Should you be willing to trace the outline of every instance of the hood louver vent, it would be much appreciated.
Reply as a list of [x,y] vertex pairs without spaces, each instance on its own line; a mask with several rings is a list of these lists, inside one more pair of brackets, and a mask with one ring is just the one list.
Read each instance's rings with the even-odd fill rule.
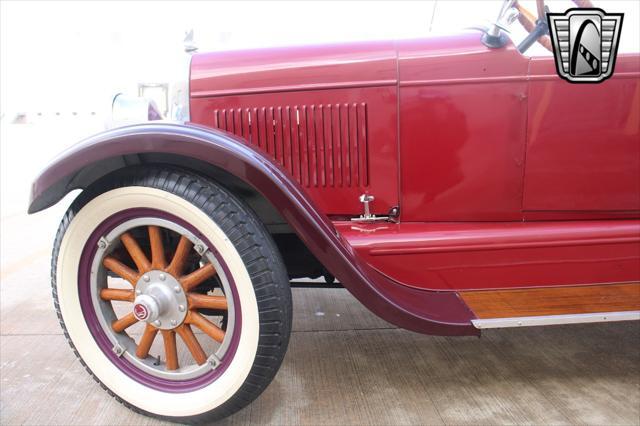
[[214,110],[213,126],[240,136],[250,144],[260,147],[291,173],[298,182],[306,187],[362,187],[368,184],[367,104],[363,103],[279,106]]

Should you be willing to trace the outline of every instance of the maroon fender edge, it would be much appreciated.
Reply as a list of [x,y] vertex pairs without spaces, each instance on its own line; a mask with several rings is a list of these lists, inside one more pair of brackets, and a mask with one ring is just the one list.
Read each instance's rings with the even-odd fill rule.
[[159,123],[155,122],[113,129],[84,140],[63,153],[33,182],[28,213],[34,213],[53,205],[72,190],[83,187],[81,175],[94,164],[106,159],[135,154],[154,153],[173,154],[205,161],[213,166],[223,169],[250,185],[270,202],[317,258],[360,302],[381,318],[405,329],[433,335],[479,335],[479,331],[470,323],[475,317],[457,293],[420,290],[404,286],[379,273],[362,261],[349,244],[339,236],[330,220],[320,212],[299,186],[286,172],[255,149],[243,143],[231,134],[192,124]]

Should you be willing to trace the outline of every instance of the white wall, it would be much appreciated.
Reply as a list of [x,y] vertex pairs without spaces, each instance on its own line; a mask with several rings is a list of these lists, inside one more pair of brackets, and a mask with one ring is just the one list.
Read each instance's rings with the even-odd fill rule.
[[[182,42],[185,31],[193,27],[200,50],[219,50],[249,47],[328,42],[346,40],[388,39],[426,36],[430,30],[437,33],[453,31],[494,19],[502,1],[428,1],[264,2],[92,1],[0,2],[0,109],[5,116],[17,112],[71,113],[95,111],[99,114],[109,109],[111,97],[115,92],[124,90],[135,94],[138,82],[166,82],[186,75]],[[621,38],[621,51],[638,50],[640,1],[597,1],[606,11],[627,11]],[[548,2],[554,11],[562,11],[573,4],[567,0]],[[515,40],[524,37],[524,32],[517,23],[512,27]],[[529,0],[522,2],[535,12],[535,1]],[[532,52],[544,53],[544,49],[537,47]]]

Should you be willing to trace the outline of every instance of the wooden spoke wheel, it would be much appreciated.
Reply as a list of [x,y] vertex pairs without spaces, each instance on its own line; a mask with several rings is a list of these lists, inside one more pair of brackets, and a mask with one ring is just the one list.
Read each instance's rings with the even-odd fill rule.
[[113,178],[105,179],[84,191],[72,205],[64,217],[55,242],[52,281],[54,301],[61,324],[70,343],[90,374],[123,403],[139,411],[182,423],[205,423],[227,416],[255,399],[274,377],[286,352],[291,326],[291,295],[286,271],[272,238],[250,209],[223,188],[213,182],[181,170],[156,167],[130,169]]
[[[196,293],[199,286],[217,275],[216,267],[206,259],[206,252],[201,245],[198,253],[194,248],[194,242],[186,235],[152,224],[123,232],[112,241],[116,254],[120,248],[119,256],[110,253],[110,247],[105,246],[102,266],[128,284],[129,289],[103,287],[99,292],[100,299],[107,302],[120,301],[129,303],[129,311],[110,323],[113,333],[122,334],[139,322],[146,322],[144,331],[137,341],[134,353],[138,359],[148,359],[153,342],[161,336],[164,348],[164,365],[166,372],[179,369],[176,337],[180,338],[197,364],[202,365],[206,363],[209,355],[203,348],[193,331],[193,327],[202,332],[200,339],[209,338],[220,344],[224,341],[226,324],[220,326],[201,314],[200,310],[228,311],[227,296]],[[128,256],[129,264],[123,255],[123,251]],[[175,249],[170,243],[176,240]]]

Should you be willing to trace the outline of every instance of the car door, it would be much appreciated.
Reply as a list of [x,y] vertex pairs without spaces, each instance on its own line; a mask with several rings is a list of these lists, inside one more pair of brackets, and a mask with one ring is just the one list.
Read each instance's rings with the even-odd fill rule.
[[470,32],[454,36],[402,41],[398,45],[401,175],[401,216],[403,221],[518,221],[522,219],[522,193],[527,101],[527,79],[528,59],[520,54],[511,43],[500,49],[492,49],[482,44],[478,33]]
[[523,208],[527,219],[571,219],[621,217],[638,215],[640,211],[640,56],[636,54],[618,55],[614,76],[599,84],[574,84],[561,79],[556,73],[553,57],[536,57],[531,59],[529,75],[530,79]]

